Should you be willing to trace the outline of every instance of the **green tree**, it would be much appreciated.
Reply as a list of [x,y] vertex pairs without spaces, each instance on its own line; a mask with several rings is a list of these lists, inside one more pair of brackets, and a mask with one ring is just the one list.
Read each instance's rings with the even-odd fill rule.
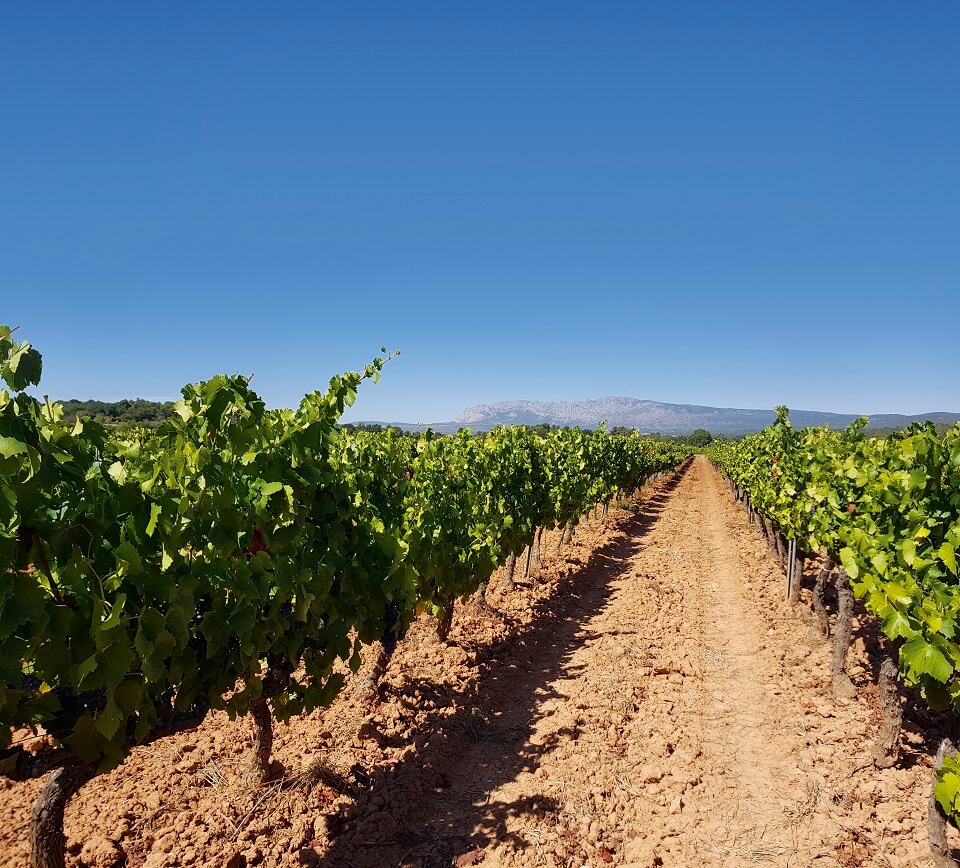
[[702,429],[696,429],[686,438],[686,442],[690,445],[696,447],[706,447],[712,442],[713,438],[709,431]]

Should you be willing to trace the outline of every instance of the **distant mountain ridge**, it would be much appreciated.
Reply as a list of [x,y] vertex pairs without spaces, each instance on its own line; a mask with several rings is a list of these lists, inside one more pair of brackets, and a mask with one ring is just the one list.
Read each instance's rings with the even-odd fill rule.
[[[467,407],[452,422],[429,425],[439,432],[455,431],[462,427],[483,431],[499,426],[548,424],[558,426],[593,428],[606,421],[608,428],[621,426],[649,433],[684,435],[701,428],[717,434],[737,435],[761,430],[774,422],[776,415],[773,410],[721,408],[684,404],[672,404],[626,397],[610,396],[591,400],[550,402],[529,400],[505,401]],[[953,424],[960,420],[960,413],[938,411],[913,416],[898,414],[878,414],[870,417],[870,428],[903,428],[914,421],[929,420],[939,424]],[[863,414],[846,414],[807,410],[791,410],[790,417],[796,427],[827,425],[832,428],[843,428]],[[413,429],[425,426],[395,422],[402,428]]]

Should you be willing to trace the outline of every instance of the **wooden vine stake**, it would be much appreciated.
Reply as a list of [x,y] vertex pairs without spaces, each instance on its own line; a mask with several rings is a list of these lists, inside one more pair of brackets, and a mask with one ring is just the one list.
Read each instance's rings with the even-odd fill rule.
[[800,600],[801,583],[802,583],[804,564],[804,558],[799,552],[796,538],[790,541],[792,544],[792,550],[788,554],[789,562],[788,566],[792,571],[792,580],[790,594],[790,602],[794,604],[798,604]]
[[[790,602],[795,602],[794,597],[795,569],[795,560],[794,556],[796,545],[795,539],[791,539],[787,541],[787,547],[786,564],[787,576],[786,599]],[[797,579],[797,595],[799,598],[799,582]]]
[[[935,796],[935,792],[932,788],[928,806],[928,836],[935,868],[958,868],[958,863],[952,858],[947,840],[947,819],[941,810]],[[948,756],[953,757],[958,754],[950,739],[945,739],[941,742],[935,757],[933,780],[932,786],[935,787],[937,774],[942,767],[944,759]]]
[[879,687],[883,708],[883,717],[880,735],[872,750],[874,765],[878,768],[889,768],[899,760],[899,740],[901,729],[903,712],[899,692],[899,672],[892,658],[887,657],[881,666],[879,682]]
[[846,571],[841,567],[838,571],[836,583],[838,602],[838,615],[835,629],[834,648],[831,669],[833,694],[839,698],[852,698],[856,692],[853,684],[846,671],[848,651],[852,633],[852,618],[854,599]]

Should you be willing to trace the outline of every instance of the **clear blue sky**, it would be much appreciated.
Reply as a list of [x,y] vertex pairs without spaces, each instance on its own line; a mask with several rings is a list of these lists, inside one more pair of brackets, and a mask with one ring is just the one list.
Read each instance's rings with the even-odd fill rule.
[[290,406],[337,371],[362,366],[383,344],[403,349],[378,385],[365,388],[349,418],[442,422],[469,404],[519,398],[572,399],[616,395],[709,405],[887,412],[960,410],[960,347],[957,339],[960,251],[960,4],[954,2],[460,2],[7,4],[0,33],[0,320],[19,325],[45,356],[44,390],[59,398],[177,397],[181,385],[222,371],[250,373],[268,404]]

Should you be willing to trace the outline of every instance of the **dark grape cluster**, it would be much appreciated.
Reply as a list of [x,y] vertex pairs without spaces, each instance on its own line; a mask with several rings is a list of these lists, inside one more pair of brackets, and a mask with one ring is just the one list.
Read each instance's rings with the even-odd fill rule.
[[392,655],[396,649],[400,637],[396,628],[400,620],[400,610],[396,603],[390,601],[385,608],[384,619],[385,629],[381,641],[383,648],[388,655]]
[[83,691],[77,694],[77,699],[85,708],[89,712],[93,714],[97,714],[103,711],[106,706],[106,692],[102,688],[97,690]]
[[210,612],[213,607],[213,602],[210,595],[203,595],[195,602],[195,615],[193,621],[194,624],[198,624],[202,620],[203,616]]
[[103,711],[107,702],[105,689],[101,688],[95,690],[75,692],[67,688],[57,687],[52,692],[57,699],[62,712],[71,715],[80,715],[86,712],[97,714]]
[[61,711],[68,714],[81,714],[83,710],[82,706],[78,698],[74,692],[66,688],[60,687],[56,687],[51,691],[53,695],[58,701]]

